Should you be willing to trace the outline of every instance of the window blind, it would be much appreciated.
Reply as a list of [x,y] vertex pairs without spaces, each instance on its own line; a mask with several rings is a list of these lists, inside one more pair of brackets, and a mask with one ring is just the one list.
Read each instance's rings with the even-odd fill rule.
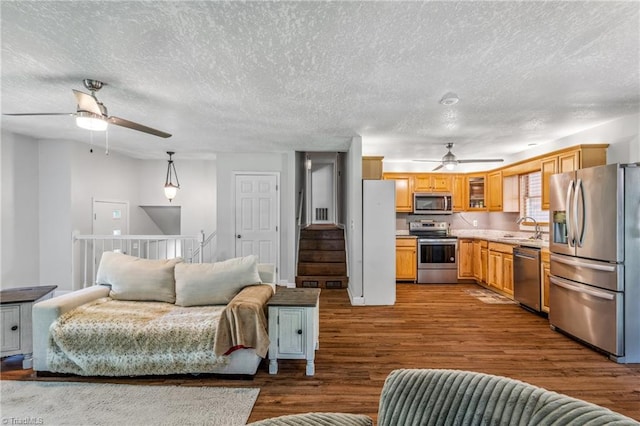
[[542,200],[542,177],[541,172],[534,172],[520,176],[520,208],[519,208],[521,216],[528,216],[533,218],[540,223],[548,223],[549,218],[549,214],[548,210],[542,210],[541,204]]

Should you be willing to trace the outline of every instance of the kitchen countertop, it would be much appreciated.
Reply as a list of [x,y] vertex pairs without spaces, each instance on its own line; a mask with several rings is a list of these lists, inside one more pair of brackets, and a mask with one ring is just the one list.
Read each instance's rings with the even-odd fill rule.
[[[540,248],[543,249],[548,249],[549,245],[548,240],[535,240],[531,238],[531,233],[525,232],[512,232],[496,230],[463,229],[465,230],[451,230],[451,234],[461,238],[483,239],[484,240],[509,244]],[[417,238],[416,236],[410,235],[408,230],[396,230],[396,238]]]
[[468,229],[464,230],[452,230],[452,235],[456,235],[459,238],[469,238],[478,239],[509,244],[540,248],[542,249],[550,247],[548,240],[535,240],[531,238],[531,233],[523,232],[511,232],[496,230],[483,230]]

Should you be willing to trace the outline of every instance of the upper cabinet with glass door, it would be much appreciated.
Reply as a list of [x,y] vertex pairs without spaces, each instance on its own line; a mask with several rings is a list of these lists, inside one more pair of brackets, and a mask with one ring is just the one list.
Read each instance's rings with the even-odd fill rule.
[[483,174],[472,174],[466,175],[467,191],[466,190],[467,198],[466,210],[473,211],[487,211],[486,202],[486,174],[482,173]]

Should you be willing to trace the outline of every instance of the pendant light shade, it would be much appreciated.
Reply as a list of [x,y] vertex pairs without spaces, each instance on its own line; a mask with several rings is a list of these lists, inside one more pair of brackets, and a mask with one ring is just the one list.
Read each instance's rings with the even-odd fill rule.
[[167,199],[171,202],[176,195],[177,195],[177,191],[180,187],[178,178],[174,163],[172,159],[173,152],[170,151],[166,153],[169,155],[168,166],[167,170],[165,183],[164,188],[164,192]]

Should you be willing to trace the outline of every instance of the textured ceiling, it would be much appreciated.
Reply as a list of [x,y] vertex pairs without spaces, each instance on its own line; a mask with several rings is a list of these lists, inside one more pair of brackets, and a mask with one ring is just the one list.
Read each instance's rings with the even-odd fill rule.
[[[640,110],[640,2],[618,2],[211,2],[205,1],[137,2],[88,1],[58,2],[1,1],[1,77],[2,113],[76,111],[72,88],[83,91],[82,78],[100,79],[108,84],[96,96],[110,109],[108,113],[172,133],[172,138],[162,139],[111,125],[108,138],[112,148],[140,158],[166,158],[164,151],[174,150],[179,158],[203,158],[224,151],[332,151],[346,149],[352,136],[362,135],[364,155],[383,155],[387,159],[440,158],[445,152],[444,143],[455,142],[454,151],[460,159],[508,156],[525,149],[530,144],[547,142]],[[91,142],[91,132],[75,127],[72,117],[2,117],[2,128],[38,138],[67,139]],[[446,107],[438,102],[450,90],[459,95],[460,103]],[[104,134],[94,133],[93,143],[104,145]]]

